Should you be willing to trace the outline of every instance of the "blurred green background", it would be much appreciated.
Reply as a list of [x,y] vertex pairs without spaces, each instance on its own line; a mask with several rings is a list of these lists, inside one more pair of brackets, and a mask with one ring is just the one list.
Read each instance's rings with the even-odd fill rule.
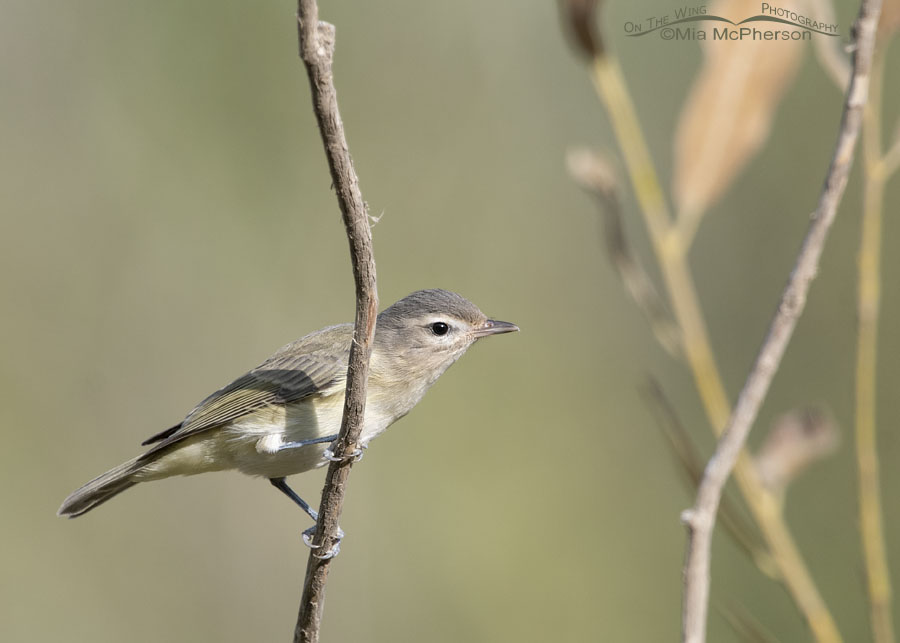
[[[3,446],[0,452],[0,639],[7,641],[284,641],[291,637],[307,553],[299,538],[308,520],[264,482],[223,473],[142,485],[77,522],[53,515],[64,496],[88,479],[137,453],[140,440],[178,421],[197,401],[299,335],[354,316],[347,246],[311,110],[290,2],[83,0],[77,3],[1,0],[0,5],[0,258]],[[637,389],[649,372],[657,376],[704,449],[713,443],[687,371],[659,349],[604,257],[595,205],[567,178],[563,158],[570,144],[613,148],[612,136],[583,65],[567,48],[553,2],[323,2],[321,17],[337,24],[336,82],[349,142],[371,213],[384,216],[374,229],[381,303],[385,306],[418,287],[444,287],[463,293],[490,315],[519,323],[523,332],[480,344],[448,373],[415,411],[379,440],[353,472],[342,523],[349,536],[329,578],[324,641],[669,641],[678,639],[684,533],[677,516],[692,501]],[[835,137],[842,99],[810,56],[776,117],[771,142],[704,221],[691,260],[728,392],[735,396],[757,349],[816,200]],[[830,406],[845,434],[841,452],[797,481],[788,499],[788,519],[847,641],[869,639],[857,526],[851,425],[860,175],[854,173],[806,312],[760,420],[760,429],[784,410],[810,401]],[[671,132],[701,56],[697,43],[624,38],[623,21],[666,12],[666,2],[609,3],[605,15],[664,181],[671,176]],[[879,417],[887,534],[894,578],[900,580],[900,482],[897,397],[900,256],[892,252],[900,180],[887,191]],[[721,531],[715,540],[710,641],[738,641],[715,606],[742,605],[784,641],[807,640],[806,628],[782,588],[764,579]],[[627,232],[649,265],[651,258],[631,194],[626,197]],[[321,471],[293,480],[302,496],[317,502],[323,477]],[[900,94],[888,80],[887,128],[898,112]],[[842,33],[847,34],[856,6],[838,7]],[[896,50],[887,69],[900,69]]]

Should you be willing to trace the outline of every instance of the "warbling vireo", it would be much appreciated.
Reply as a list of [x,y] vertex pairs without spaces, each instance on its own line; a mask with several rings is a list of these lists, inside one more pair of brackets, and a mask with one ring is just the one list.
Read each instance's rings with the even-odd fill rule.
[[[206,398],[179,424],[146,440],[143,445],[154,444],[148,451],[83,485],[64,501],[57,514],[76,518],[138,483],[175,476],[231,469],[250,475],[265,477],[316,520],[316,514],[285,482],[284,477],[323,466],[328,460],[328,446],[336,439],[341,424],[349,353],[354,325],[344,324],[321,329],[285,346],[253,370]],[[360,441],[362,447],[392,424],[407,414],[420,400],[440,375],[480,337],[519,330],[513,323],[490,320],[473,304],[456,293],[436,289],[418,291],[400,300],[378,315],[370,365],[364,423]]]

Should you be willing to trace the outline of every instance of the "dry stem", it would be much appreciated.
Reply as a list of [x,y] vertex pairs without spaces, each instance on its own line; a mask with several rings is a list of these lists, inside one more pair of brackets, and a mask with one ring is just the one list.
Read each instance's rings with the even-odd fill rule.
[[[632,183],[647,226],[683,339],[683,348],[707,417],[716,435],[720,435],[728,420],[731,409],[713,353],[686,257],[687,245],[672,222],[632,103],[619,67],[614,59],[609,56],[595,59],[593,69],[594,84],[606,108],[623,154]],[[819,641],[833,643],[841,640],[836,627],[821,597],[784,520],[779,501],[760,483],[749,454],[741,452],[735,471],[738,485],[762,533],[782,580]]]
[[[689,643],[700,643],[705,641],[710,579],[709,572],[712,536],[716,512],[724,486],[737,461],[804,306],[811,281],[815,276],[827,233],[834,218],[847,181],[867,95],[876,28],[881,6],[880,0],[863,0],[855,27],[856,36],[852,78],[846,97],[838,139],[818,205],[777,311],[753,368],[747,379],[714,454],[707,465],[694,507],[683,514],[689,535],[684,575],[685,591],[683,610],[683,640]],[[818,640],[835,640],[838,635],[832,624],[829,630],[816,631],[816,622],[810,621]]]
[[334,545],[346,484],[352,461],[346,458],[356,447],[362,428],[364,414],[369,360],[375,328],[377,309],[376,275],[369,219],[349,152],[338,107],[332,73],[335,32],[333,25],[318,21],[318,9],[315,0],[298,0],[298,28],[300,55],[307,69],[315,113],[325,149],[333,182],[349,241],[356,292],[356,318],[348,365],[347,382],[341,429],[333,448],[334,455],[340,459],[329,466],[319,508],[319,517],[309,558],[294,636],[295,643],[313,643],[318,641],[328,572],[331,560],[322,558],[316,552],[328,551]]
[[859,263],[855,433],[859,483],[859,516],[874,643],[892,643],[895,639],[891,608],[891,585],[884,538],[876,440],[876,366],[880,287],[880,250],[884,186],[887,177],[881,152],[881,113],[884,64],[884,44],[876,48],[872,67],[870,96],[863,115],[863,154],[865,182],[863,204],[862,230]]

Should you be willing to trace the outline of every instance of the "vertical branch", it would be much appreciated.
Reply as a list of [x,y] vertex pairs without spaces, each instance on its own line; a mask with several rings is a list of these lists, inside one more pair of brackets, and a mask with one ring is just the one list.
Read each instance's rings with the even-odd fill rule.
[[688,541],[684,571],[683,640],[689,643],[705,642],[710,579],[710,560],[712,536],[716,513],[724,486],[734,467],[804,307],[809,287],[816,273],[824,243],[846,185],[861,124],[863,110],[867,97],[876,27],[881,7],[881,0],[862,0],[859,16],[855,25],[856,36],[852,78],[845,101],[838,139],[820,198],[793,270],[754,366],[747,379],[713,456],[707,464],[694,507],[683,514],[688,530]]
[[863,115],[863,153],[865,184],[863,200],[862,232],[859,258],[857,359],[856,364],[855,432],[859,485],[859,518],[874,643],[891,643],[895,640],[891,608],[891,587],[882,522],[882,513],[876,440],[876,364],[880,299],[880,253],[884,187],[887,176],[884,172],[881,153],[881,108],[884,67],[884,45],[876,48],[872,67],[870,97]]
[[[682,346],[705,412],[715,434],[720,437],[732,410],[715,359],[687,260],[688,244],[671,220],[637,117],[619,66],[611,56],[595,56],[592,69],[594,83],[607,111],[625,160],[637,199],[642,211],[683,340]],[[746,452],[742,452],[735,467],[735,477],[742,494],[760,529],[782,580],[819,642],[833,643],[840,640],[836,626],[813,580],[785,522],[778,499],[767,490],[757,476],[751,459]]]
[[319,517],[309,558],[294,636],[295,643],[315,643],[318,639],[330,560],[316,553],[330,550],[334,545],[347,480],[352,462],[347,456],[355,449],[362,429],[365,405],[368,370],[377,314],[377,298],[375,266],[367,207],[361,196],[357,178],[349,152],[338,107],[332,72],[335,36],[333,25],[318,21],[318,8],[315,0],[298,0],[298,28],[300,55],[307,69],[315,114],[322,138],[333,182],[349,241],[352,266],[356,289],[356,312],[354,333],[349,358],[347,382],[341,429],[333,449],[336,460],[329,466],[319,509]]

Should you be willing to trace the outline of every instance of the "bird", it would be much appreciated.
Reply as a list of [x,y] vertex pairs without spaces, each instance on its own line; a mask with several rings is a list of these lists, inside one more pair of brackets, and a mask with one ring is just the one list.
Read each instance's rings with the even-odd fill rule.
[[[329,446],[337,437],[342,419],[348,361],[354,324],[339,324],[318,330],[280,348],[260,365],[205,398],[179,423],[144,440],[145,452],[84,484],[65,499],[57,515],[70,518],[81,516],[137,484],[182,475],[229,470],[267,479],[316,521],[317,513],[286,484],[286,477],[321,467],[333,459]],[[520,330],[515,324],[489,319],[478,307],[457,293],[439,289],[417,290],[381,312],[377,317],[370,360],[365,412],[359,445],[364,448],[393,423],[408,414],[440,376],[480,338]]]

